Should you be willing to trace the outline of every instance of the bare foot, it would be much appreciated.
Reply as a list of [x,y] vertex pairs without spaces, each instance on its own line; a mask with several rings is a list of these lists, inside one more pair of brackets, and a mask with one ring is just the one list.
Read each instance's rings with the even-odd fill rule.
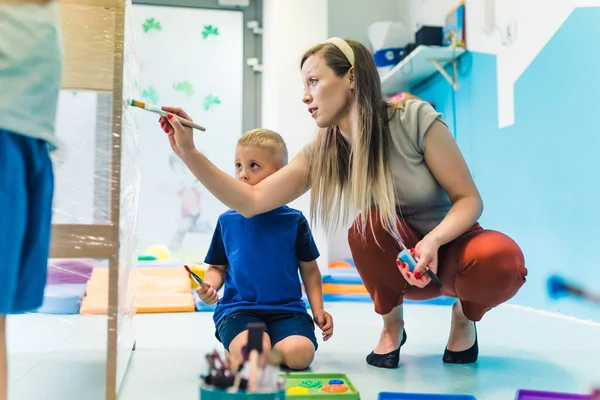
[[399,347],[400,343],[400,339],[403,332],[403,321],[395,325],[388,324],[384,326],[381,333],[379,341],[373,352],[376,354],[386,354],[391,352],[395,350]]
[[447,349],[450,351],[458,352],[466,350],[470,348],[474,345],[476,336],[474,322],[467,319],[464,314],[459,300],[457,300],[452,309],[452,318],[450,335],[448,340]]

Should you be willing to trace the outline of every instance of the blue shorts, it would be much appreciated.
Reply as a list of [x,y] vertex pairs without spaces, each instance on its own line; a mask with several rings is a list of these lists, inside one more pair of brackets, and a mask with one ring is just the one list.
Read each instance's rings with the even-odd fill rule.
[[46,142],[0,129],[0,314],[22,313],[35,310],[42,305],[46,280],[50,240],[54,178],[52,166]]
[[232,340],[239,334],[246,330],[249,323],[263,322],[266,326],[266,330],[270,337],[272,346],[289,336],[296,335],[302,336],[308,338],[313,343],[316,352],[318,345],[315,332],[314,322],[309,314],[295,311],[240,310],[232,312],[224,317],[217,323],[216,330],[216,337],[223,345],[225,349],[229,350],[229,346]]

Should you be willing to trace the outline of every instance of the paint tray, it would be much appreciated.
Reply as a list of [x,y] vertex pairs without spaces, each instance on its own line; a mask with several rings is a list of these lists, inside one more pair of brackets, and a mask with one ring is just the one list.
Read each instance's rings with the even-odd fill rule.
[[406,393],[380,392],[377,400],[477,400],[474,396],[469,395],[457,394],[439,394],[417,393]]
[[515,400],[591,400],[591,395],[577,394],[554,392],[541,391],[529,390],[518,390],[516,395]]
[[[333,400],[337,399],[344,400],[360,400],[360,395],[352,383],[345,374],[339,373],[310,373],[294,372],[287,374],[286,389],[286,399],[291,400],[306,400],[329,399]],[[329,392],[322,389],[330,389],[340,388],[342,385],[348,389],[343,392]],[[341,384],[334,383],[330,385],[330,381],[343,383]]]

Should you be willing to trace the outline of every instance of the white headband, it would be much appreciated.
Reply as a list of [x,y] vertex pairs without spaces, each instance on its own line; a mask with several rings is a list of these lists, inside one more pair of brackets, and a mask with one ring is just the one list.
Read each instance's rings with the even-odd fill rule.
[[354,52],[350,45],[343,39],[342,39],[338,37],[332,37],[325,42],[328,43],[335,45],[345,56],[348,60],[350,62],[351,66],[354,66],[355,57],[354,56]]

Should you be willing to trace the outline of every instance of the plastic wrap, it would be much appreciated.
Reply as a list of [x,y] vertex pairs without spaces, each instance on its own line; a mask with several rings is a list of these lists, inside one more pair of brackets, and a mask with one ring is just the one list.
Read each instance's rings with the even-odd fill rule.
[[140,180],[138,111],[129,107],[129,99],[139,96],[139,71],[130,13],[131,0],[61,0],[61,7],[64,50],[64,71],[57,118],[56,134],[62,146],[52,155],[55,162],[55,188],[52,241],[45,301],[40,312],[67,313],[76,313],[88,294],[89,279],[98,271],[104,271],[108,281],[95,296],[105,302],[108,319],[107,380],[107,398],[115,393],[120,383],[134,344],[135,279],[129,279],[137,259],[136,242],[137,215]]

